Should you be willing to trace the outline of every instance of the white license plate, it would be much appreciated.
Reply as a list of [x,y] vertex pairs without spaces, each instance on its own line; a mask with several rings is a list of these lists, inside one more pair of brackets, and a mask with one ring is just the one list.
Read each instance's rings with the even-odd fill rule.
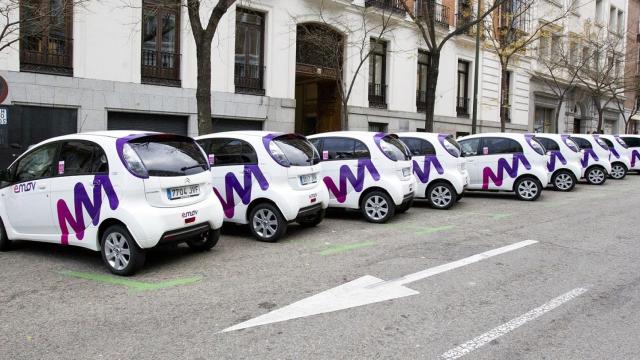
[[197,196],[200,194],[200,190],[199,185],[189,185],[191,186],[186,186],[167,189],[167,194],[169,199],[172,200]]
[[317,181],[317,175],[315,174],[309,174],[305,175],[301,175],[300,177],[300,181],[302,185],[306,185],[316,183]]

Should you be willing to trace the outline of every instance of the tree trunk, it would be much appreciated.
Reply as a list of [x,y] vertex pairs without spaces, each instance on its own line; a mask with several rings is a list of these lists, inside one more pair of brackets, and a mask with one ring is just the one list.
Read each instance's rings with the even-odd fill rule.
[[196,46],[197,54],[197,86],[196,93],[198,124],[198,134],[203,135],[208,134],[213,132],[212,119],[211,96],[211,47],[212,39],[207,39],[207,36],[201,36],[201,42]]
[[[559,132],[559,124],[560,112],[562,108],[562,105],[564,101],[563,97],[561,97],[558,99],[558,103],[555,110],[555,131],[558,132]],[[567,131],[566,127],[564,132],[568,132]]]
[[436,92],[439,70],[440,55],[439,51],[432,51],[430,54],[430,60],[427,72],[427,80],[425,96],[425,132],[434,132],[434,122],[435,102]]
[[348,99],[343,99],[345,100],[341,101],[342,105],[341,114],[342,112],[342,122],[341,126],[342,126],[341,130],[349,130],[349,122],[348,103]]
[[510,106],[509,101],[509,85],[507,81],[507,69],[505,64],[501,68],[501,75],[500,98],[500,131],[505,133],[506,129],[506,124],[509,118],[509,110]]

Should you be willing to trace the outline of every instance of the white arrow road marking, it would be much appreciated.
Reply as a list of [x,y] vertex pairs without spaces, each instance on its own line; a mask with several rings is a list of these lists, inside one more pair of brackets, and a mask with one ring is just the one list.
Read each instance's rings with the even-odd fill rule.
[[475,350],[500,337],[512,331],[528,322],[537,318],[567,302],[581,295],[588,290],[584,288],[577,288],[573,290],[553,299],[539,307],[532,310],[469,341],[441,355],[442,359],[450,360],[457,359]]
[[393,280],[387,281],[367,275],[352,281],[255,318],[225,329],[221,332],[226,332],[299,318],[351,308],[384,301],[418,294],[420,293],[403,285],[433,276],[451,270],[537,243],[537,241],[528,240],[488,251],[412,274]]

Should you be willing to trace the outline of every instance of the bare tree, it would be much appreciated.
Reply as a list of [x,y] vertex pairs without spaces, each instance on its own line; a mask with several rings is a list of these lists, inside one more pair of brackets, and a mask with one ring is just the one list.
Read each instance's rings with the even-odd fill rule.
[[[296,50],[312,65],[320,66],[334,72],[342,109],[341,114],[341,128],[348,129],[349,124],[349,114],[348,107],[351,96],[362,69],[369,60],[375,49],[371,43],[371,39],[382,42],[384,38],[391,35],[398,20],[393,18],[393,11],[385,8],[359,7],[355,12],[346,12],[339,6],[323,0],[319,2],[310,0],[311,9],[315,9],[315,15],[321,25],[317,27],[317,23],[305,23],[297,25],[298,31],[297,43],[302,47]],[[327,28],[339,29],[340,33],[327,31]]]
[[474,15],[474,3],[470,0],[466,1],[464,8],[460,7],[457,17],[458,21],[454,30],[449,31],[449,27],[452,17],[448,9],[439,4],[434,0],[397,0],[402,7],[413,21],[419,32],[429,54],[428,61],[425,97],[425,131],[433,132],[434,125],[435,97],[439,73],[440,55],[443,48],[448,41],[456,36],[474,31],[480,31],[478,24],[507,0],[494,0],[488,3],[486,9],[482,11],[480,17]]
[[[506,124],[509,119],[510,108],[509,99],[509,84],[507,80],[509,68],[513,60],[526,54],[534,43],[542,36],[543,32],[565,18],[575,7],[573,2],[561,10],[554,10],[546,13],[542,2],[531,0],[508,0],[502,4],[485,19],[485,34],[487,47],[493,51],[499,59],[501,70],[501,80],[499,96],[501,128],[501,132],[506,131]],[[540,20],[532,24],[531,18],[533,10],[538,10],[536,18]],[[538,3],[540,6],[535,7]]]

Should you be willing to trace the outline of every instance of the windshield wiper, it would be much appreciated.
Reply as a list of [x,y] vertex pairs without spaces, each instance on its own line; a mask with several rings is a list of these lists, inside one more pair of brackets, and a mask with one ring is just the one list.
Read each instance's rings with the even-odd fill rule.
[[194,168],[201,167],[206,168],[206,164],[202,163],[199,163],[199,164],[191,166],[182,167],[180,170],[183,172],[187,170],[193,169]]

